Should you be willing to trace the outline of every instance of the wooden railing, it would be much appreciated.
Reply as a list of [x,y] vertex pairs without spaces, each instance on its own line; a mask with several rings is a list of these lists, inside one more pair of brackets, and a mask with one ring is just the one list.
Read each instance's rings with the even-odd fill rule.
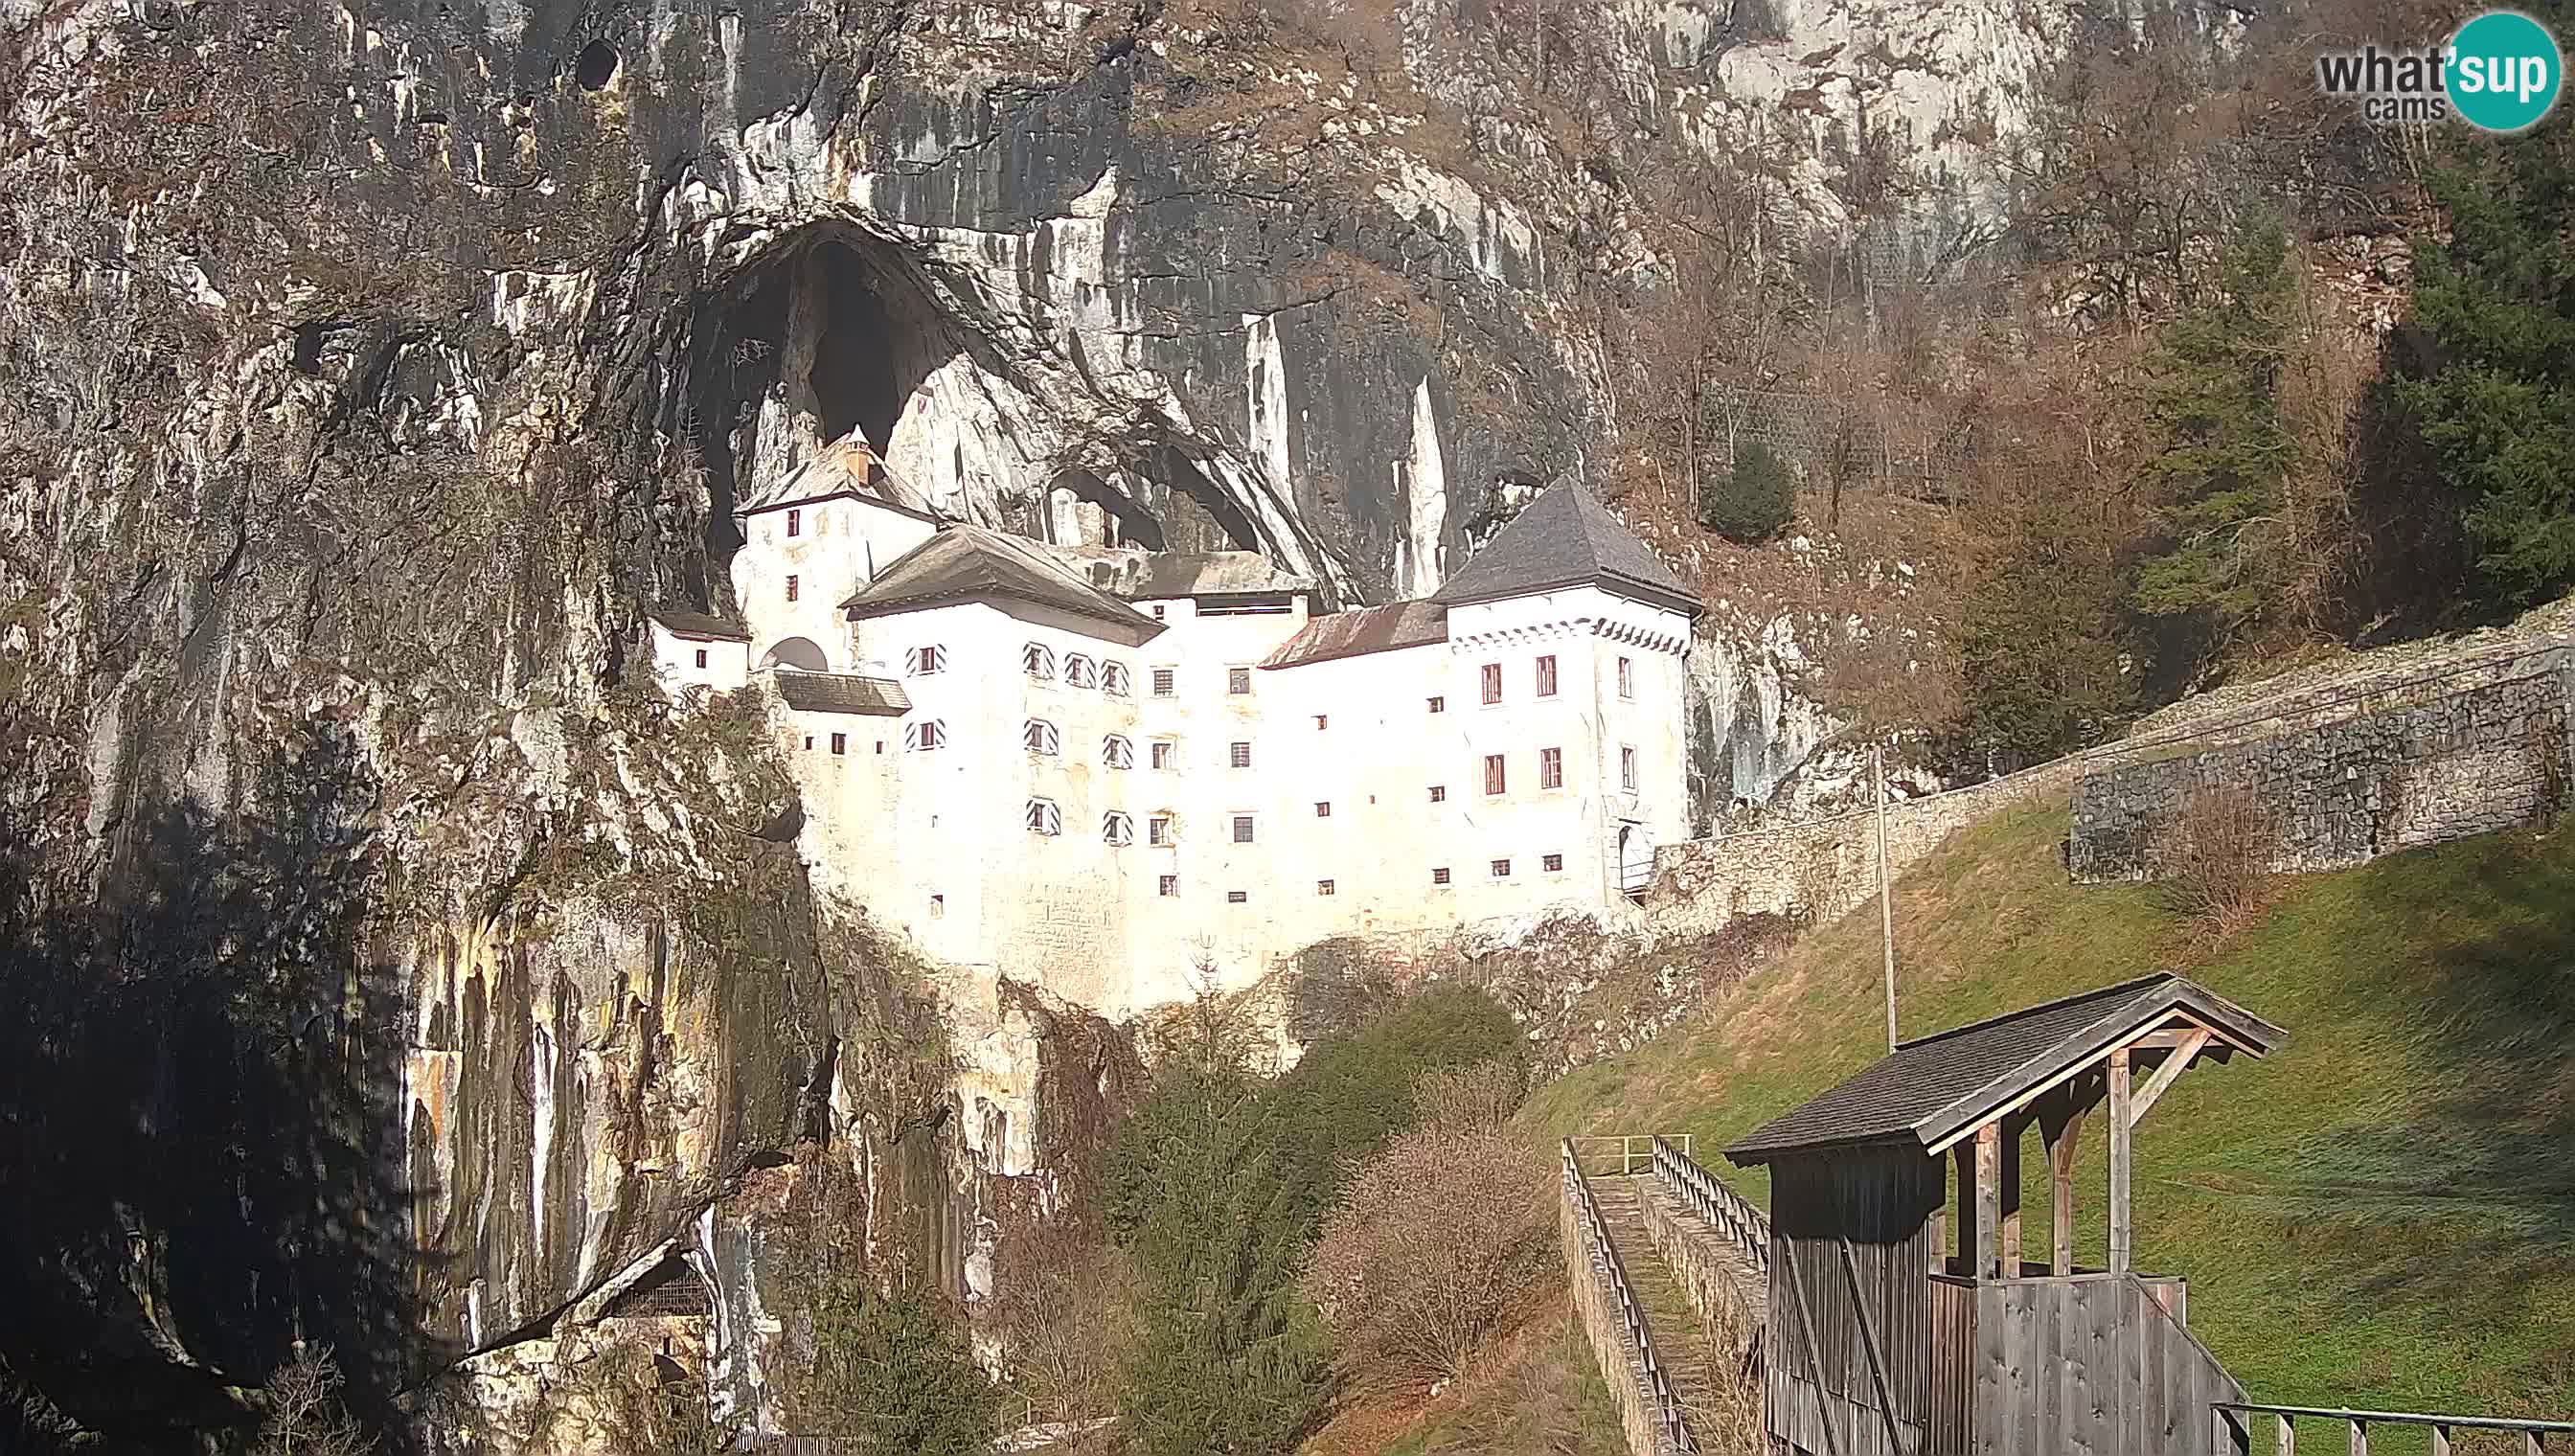
[[2454,1432],[2471,1430],[2519,1433],[2524,1456],[2540,1456],[2550,1435],[2575,1435],[2575,1421],[2539,1421],[2494,1417],[2429,1414],[2304,1407],[2223,1401],[2214,1403],[2234,1429],[2238,1451],[2252,1451],[2253,1429],[2263,1415],[2277,1419],[2276,1450],[2279,1456],[2293,1456],[2298,1448],[2297,1420],[2306,1419],[2329,1427],[2338,1423],[2346,1429],[2348,1456],[2368,1456],[2370,1426],[2429,1428],[2432,1456],[2450,1456]]
[[1686,1134],[1677,1148],[1661,1135],[1652,1138],[1652,1170],[1658,1182],[1671,1191],[1697,1215],[1726,1235],[1747,1257],[1755,1270],[1766,1274],[1770,1256],[1770,1225],[1766,1214],[1689,1156]]
[[[1629,1176],[1642,1171],[1650,1171],[1655,1142],[1665,1139],[1659,1134],[1597,1134],[1572,1136],[1564,1140],[1584,1156],[1596,1155],[1600,1165],[1590,1170],[1596,1175]],[[1682,1156],[1688,1156],[1691,1138],[1688,1133],[1677,1134]]]
[[1637,1299],[1607,1227],[1578,1162],[1572,1138],[1562,1142],[1562,1173],[1565,1195],[1590,1250],[1606,1274],[1629,1350],[1641,1360],[1643,1376],[1652,1407],[1648,1414],[1662,1448],[1682,1456],[1696,1456],[1697,1447],[1682,1418],[1683,1407],[1654,1348],[1644,1311]]

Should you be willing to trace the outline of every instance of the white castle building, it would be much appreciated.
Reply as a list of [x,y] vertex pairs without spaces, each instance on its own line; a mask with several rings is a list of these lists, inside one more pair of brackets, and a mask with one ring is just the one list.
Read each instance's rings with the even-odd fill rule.
[[745,543],[732,564],[743,626],[684,612],[656,616],[656,662],[672,688],[775,682],[776,718],[806,799],[805,849],[819,876],[940,961],[1031,980],[1114,1018],[1185,997],[1202,962],[1239,987],[1304,946],[1332,937],[1442,929],[1549,908],[1606,908],[1644,884],[1654,844],[1686,835],[1682,668],[1698,603],[1637,539],[1575,485],[1545,491],[1429,599],[1318,616],[1311,582],[1280,575],[1257,553],[1184,555],[1060,548],[934,517],[861,447],[845,445],[738,512]]

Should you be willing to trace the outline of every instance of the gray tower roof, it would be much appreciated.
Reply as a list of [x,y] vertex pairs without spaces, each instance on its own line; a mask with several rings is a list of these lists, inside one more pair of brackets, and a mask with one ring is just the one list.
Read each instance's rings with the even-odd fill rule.
[[1526,507],[1429,600],[1450,607],[1490,602],[1586,585],[1697,617],[1704,609],[1697,599],[1637,538],[1579,485],[1561,480]]

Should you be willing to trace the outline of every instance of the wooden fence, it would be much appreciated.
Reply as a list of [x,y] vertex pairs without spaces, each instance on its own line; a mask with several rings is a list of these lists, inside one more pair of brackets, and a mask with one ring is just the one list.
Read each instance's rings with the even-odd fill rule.
[[[2231,1400],[2216,1403],[2232,1429],[2237,1451],[2250,1453],[2260,1444],[2255,1431],[2264,1416],[2275,1420],[2277,1456],[2293,1456],[2298,1448],[2297,1422],[2303,1418],[2324,1426],[2343,1426],[2348,1456],[2368,1456],[2371,1426],[2428,1429],[2432,1456],[2450,1456],[2455,1432],[2478,1431],[2516,1433],[2525,1456],[2542,1456],[2550,1435],[2575,1436],[2575,1421],[2537,1421],[2495,1417],[2427,1414],[2273,1405]],[[2318,1445],[2312,1450],[2328,1450],[2330,1445]]]

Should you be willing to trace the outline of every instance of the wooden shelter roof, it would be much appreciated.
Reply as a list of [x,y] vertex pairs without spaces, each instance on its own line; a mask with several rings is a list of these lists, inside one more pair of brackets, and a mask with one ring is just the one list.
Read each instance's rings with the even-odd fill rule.
[[2285,1039],[2282,1030],[2180,975],[2161,974],[2050,1002],[1901,1044],[1895,1051],[1837,1086],[1770,1121],[1725,1150],[1736,1164],[1764,1163],[1777,1157],[1866,1144],[1895,1144],[1936,1152],[1956,1137],[2076,1073],[2112,1048],[2166,1021],[2181,1019],[2211,1032],[2202,1053],[2224,1059],[2237,1049],[2261,1056]]

